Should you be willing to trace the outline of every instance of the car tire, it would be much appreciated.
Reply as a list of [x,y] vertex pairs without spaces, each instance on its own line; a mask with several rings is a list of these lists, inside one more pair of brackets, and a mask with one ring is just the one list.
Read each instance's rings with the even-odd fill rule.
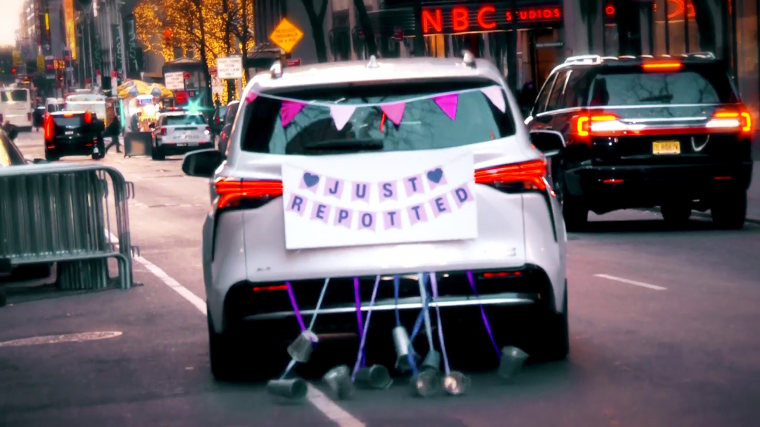
[[691,207],[688,201],[673,201],[662,204],[661,208],[661,213],[666,223],[672,226],[681,226],[687,223],[691,215]]
[[94,153],[90,156],[94,160],[99,160],[104,158],[105,156],[105,145],[102,137],[101,136],[96,144],[96,145],[98,149],[98,154]]
[[237,340],[234,339],[234,335],[228,332],[224,333],[219,333],[215,332],[209,311],[207,318],[209,341],[209,357],[211,372],[215,379],[222,381],[228,381],[236,379],[239,374],[238,368],[242,365],[236,346]]
[[733,189],[716,194],[712,201],[711,212],[713,223],[718,227],[724,229],[741,229],[746,221],[747,198],[747,194],[746,190],[738,189]]
[[581,200],[566,193],[565,192],[563,203],[563,214],[567,231],[582,231],[587,225],[588,209]]
[[155,160],[165,160],[165,156],[160,147],[156,146],[154,146],[152,153],[152,159]]
[[569,333],[568,310],[568,299],[567,286],[565,283],[564,292],[564,299],[562,305],[562,313],[557,313],[553,311],[544,316],[538,337],[531,354],[535,359],[547,361],[554,361],[566,359],[569,353]]
[[59,156],[53,152],[48,150],[45,150],[45,160],[49,162],[56,161],[60,159],[60,156]]

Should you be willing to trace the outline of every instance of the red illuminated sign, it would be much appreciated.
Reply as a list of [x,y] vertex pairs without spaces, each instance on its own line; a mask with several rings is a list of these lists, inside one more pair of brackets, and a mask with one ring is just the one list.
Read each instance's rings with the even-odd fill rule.
[[443,34],[510,29],[515,23],[520,26],[541,23],[562,21],[562,7],[557,5],[548,5],[524,7],[512,10],[507,3],[489,3],[477,5],[464,5],[424,7],[422,11],[421,22],[424,34]]

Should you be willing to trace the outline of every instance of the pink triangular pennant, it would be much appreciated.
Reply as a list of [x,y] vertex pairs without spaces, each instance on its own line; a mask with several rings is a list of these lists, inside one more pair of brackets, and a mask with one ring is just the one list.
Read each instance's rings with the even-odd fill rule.
[[395,125],[400,125],[404,112],[406,104],[403,101],[398,103],[388,104],[381,105],[380,108]]
[[356,108],[356,106],[348,105],[330,105],[330,114],[334,121],[337,130],[342,130],[345,125],[348,121],[352,115]]
[[246,98],[245,98],[248,103],[252,103],[258,96],[258,93],[253,91],[252,91],[247,94]]
[[281,119],[281,124],[283,128],[288,125],[301,110],[306,104],[294,101],[282,101],[281,109],[280,113]]
[[449,94],[447,95],[438,96],[433,98],[434,102],[441,108],[441,110],[453,120],[457,119],[456,118],[458,99],[458,94]]
[[481,89],[481,91],[490,101],[490,102],[502,112],[505,112],[506,107],[502,89],[498,86],[490,86]]

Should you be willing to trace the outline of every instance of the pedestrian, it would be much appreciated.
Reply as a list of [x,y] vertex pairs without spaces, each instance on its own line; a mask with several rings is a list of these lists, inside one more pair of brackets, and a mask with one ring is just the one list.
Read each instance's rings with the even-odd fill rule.
[[114,116],[106,129],[106,136],[110,137],[110,141],[105,149],[106,153],[110,147],[116,145],[116,153],[121,153],[119,136],[121,131],[121,126],[120,121],[118,116]]

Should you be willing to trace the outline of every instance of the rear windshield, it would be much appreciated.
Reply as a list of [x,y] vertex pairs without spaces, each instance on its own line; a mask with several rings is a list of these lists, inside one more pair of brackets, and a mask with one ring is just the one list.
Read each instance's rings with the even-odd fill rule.
[[165,116],[163,125],[200,125],[206,123],[201,115],[186,115],[184,116]]
[[[281,154],[331,154],[364,151],[391,151],[432,149],[453,147],[496,139],[514,134],[514,123],[508,109],[503,113],[478,89],[494,85],[489,81],[449,81],[440,82],[329,87],[283,93],[277,92],[277,96],[301,100],[339,105],[358,105],[344,127],[338,130],[328,108],[323,105],[305,105],[285,127],[281,121],[281,100],[260,96],[246,109],[247,131],[242,143],[242,150],[264,153]],[[431,98],[424,97],[435,94],[470,89],[458,94],[454,120]],[[397,126],[385,115],[379,106],[361,105],[371,103],[384,103],[406,100],[402,121]]]
[[627,72],[607,72],[596,75],[592,83],[590,94],[589,105],[595,106],[612,105],[690,104],[704,104],[736,102],[733,90],[725,73],[710,73],[706,70],[686,70],[679,72],[643,72],[639,70]]
[[66,127],[78,127],[82,125],[83,119],[82,114],[78,115],[74,115],[69,117],[59,116],[52,116],[54,121],[57,126]]
[[4,102],[8,102],[12,101],[17,102],[26,102],[28,99],[28,91],[20,89],[15,90],[8,90],[0,91],[0,101]]

